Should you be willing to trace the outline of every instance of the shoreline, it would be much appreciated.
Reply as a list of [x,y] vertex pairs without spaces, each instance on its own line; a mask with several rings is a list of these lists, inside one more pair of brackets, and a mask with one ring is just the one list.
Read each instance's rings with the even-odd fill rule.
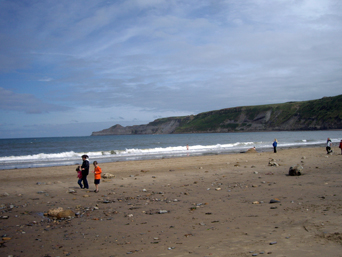
[[[132,254],[144,256],[251,256],[264,253],[270,256],[290,256],[299,257],[327,255],[332,256],[339,256],[342,242],[341,190],[342,178],[340,149],[334,146],[332,155],[327,155],[324,147],[278,149],[278,153],[269,152],[239,153],[107,163],[98,163],[104,173],[112,173],[115,177],[111,179],[101,179],[98,193],[94,193],[93,175],[90,171],[88,178],[90,190],[78,189],[75,165],[22,169],[0,170],[1,180],[0,224],[2,237],[0,253],[5,256],[96,256],[126,256]],[[77,215],[71,219],[57,220],[42,214],[58,207],[73,211]],[[287,176],[289,167],[298,164],[304,167],[302,176],[294,177]],[[271,159],[280,166],[268,166]],[[277,201],[271,204],[272,199]]]
[[[136,156],[122,156],[118,157],[114,156],[112,157],[92,158],[92,160],[98,159],[102,163],[112,163],[132,161],[152,160],[167,159],[174,159],[188,157],[206,156],[215,155],[225,155],[245,153],[249,150],[245,147],[242,151],[241,149],[220,150],[209,152],[200,153],[202,152],[177,153],[163,154],[156,154]],[[52,162],[49,164],[34,164],[30,167],[20,167],[28,164],[20,164],[22,165],[15,164],[11,165],[7,164],[6,166],[11,166],[11,168],[8,167],[4,168],[1,167],[0,170],[7,170],[26,169],[60,167],[76,165],[81,165],[82,161],[69,160],[71,161],[61,161],[62,163],[58,165],[58,161]],[[279,150],[293,149],[300,148],[309,148],[324,147],[325,144],[318,144],[307,145],[285,146],[278,147]],[[262,148],[258,148],[256,152],[272,152],[274,147],[264,147]]]

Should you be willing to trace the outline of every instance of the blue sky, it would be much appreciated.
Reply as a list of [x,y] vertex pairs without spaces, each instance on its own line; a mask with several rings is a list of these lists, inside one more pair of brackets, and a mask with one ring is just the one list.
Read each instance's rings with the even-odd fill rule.
[[119,123],[124,126],[144,124],[161,117],[187,115],[230,107],[309,100],[342,94],[342,1],[336,0],[130,0],[105,1],[71,0],[0,0],[0,138],[64,136],[83,136]]

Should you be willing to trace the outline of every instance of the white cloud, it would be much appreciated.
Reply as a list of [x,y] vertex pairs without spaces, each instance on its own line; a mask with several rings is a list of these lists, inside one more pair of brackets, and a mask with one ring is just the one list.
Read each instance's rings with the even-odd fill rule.
[[24,112],[28,114],[36,114],[53,112],[66,111],[71,109],[63,106],[59,106],[55,104],[46,103],[38,99],[32,94],[18,94],[0,87],[0,109],[5,110],[11,111]]
[[[315,99],[327,95],[341,94],[342,24],[342,4],[336,0],[319,1],[315,0],[280,0],[276,1],[256,0],[241,1],[225,0],[211,1],[199,0],[71,1],[49,1],[24,4],[20,2],[6,0],[0,3],[0,39],[3,43],[0,48],[0,79],[3,95],[0,110],[33,113],[37,113],[42,120],[54,119],[60,123],[74,120],[85,122],[84,117],[95,122],[106,121],[128,122],[138,118],[137,122],[165,116],[183,115],[236,106]],[[14,22],[10,22],[12,16],[18,17]],[[53,113],[50,117],[45,117],[46,112]],[[63,115],[58,116],[56,111],[63,111]]]

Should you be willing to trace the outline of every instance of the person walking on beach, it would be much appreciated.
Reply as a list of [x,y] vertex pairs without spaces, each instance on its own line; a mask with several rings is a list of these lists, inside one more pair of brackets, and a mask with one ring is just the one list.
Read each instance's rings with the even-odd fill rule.
[[342,141],[341,139],[339,146],[339,147],[341,150],[341,156],[342,154]]
[[329,154],[332,153],[331,146],[332,148],[332,142],[329,137],[327,140],[326,150],[328,155]]
[[93,170],[94,176],[94,182],[96,189],[95,188],[94,192],[98,193],[99,191],[98,187],[100,183],[101,175],[102,171],[100,167],[98,165],[97,161],[95,161],[93,162],[94,168],[94,172]]
[[89,173],[89,157],[86,155],[82,155],[82,158],[83,162],[81,168],[82,174],[83,188],[85,189],[89,189],[88,180],[87,182],[87,177]]
[[81,166],[79,166],[76,168],[76,172],[79,174],[77,174],[78,180],[78,182],[77,182],[82,190],[83,187],[82,182],[82,175]]
[[277,139],[274,139],[273,145],[272,143],[274,149],[274,153],[277,153],[277,142],[278,144]]

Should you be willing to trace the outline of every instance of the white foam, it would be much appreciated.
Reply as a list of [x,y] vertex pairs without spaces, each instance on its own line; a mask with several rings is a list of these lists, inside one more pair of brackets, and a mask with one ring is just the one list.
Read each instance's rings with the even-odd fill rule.
[[[0,157],[0,169],[33,167],[59,165],[65,165],[81,163],[81,157],[83,154],[87,154],[91,160],[101,159],[102,162],[120,160],[135,160],[138,158],[160,158],[170,156],[182,156],[190,154],[193,155],[211,153],[234,152],[243,151],[254,146],[258,149],[263,149],[272,148],[272,142],[250,142],[238,142],[226,144],[204,145],[189,145],[189,151],[185,145],[179,146],[160,147],[152,148],[131,148],[123,150],[98,151],[88,152],[78,152],[70,151],[58,153],[41,153],[32,155],[8,156]],[[296,147],[316,145],[321,144],[325,144],[325,140],[311,140],[303,139],[296,142],[279,142],[277,147]],[[339,139],[332,139],[333,143],[341,140]]]

